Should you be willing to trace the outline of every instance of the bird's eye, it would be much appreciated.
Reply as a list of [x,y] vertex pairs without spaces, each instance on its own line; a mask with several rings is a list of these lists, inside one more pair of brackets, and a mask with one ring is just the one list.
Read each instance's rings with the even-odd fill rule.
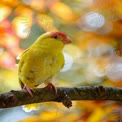
[[57,39],[58,39],[58,36],[55,36],[52,38]]

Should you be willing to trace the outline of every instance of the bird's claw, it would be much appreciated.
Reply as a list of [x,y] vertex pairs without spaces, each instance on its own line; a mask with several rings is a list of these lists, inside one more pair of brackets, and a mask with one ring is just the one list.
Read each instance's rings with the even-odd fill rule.
[[26,85],[24,85],[23,90],[25,90],[29,93],[31,97],[33,97],[33,93],[31,93],[35,91],[31,88],[30,88]]
[[53,90],[57,95],[57,89],[52,83],[48,83],[48,85],[44,88],[49,88],[47,89]]

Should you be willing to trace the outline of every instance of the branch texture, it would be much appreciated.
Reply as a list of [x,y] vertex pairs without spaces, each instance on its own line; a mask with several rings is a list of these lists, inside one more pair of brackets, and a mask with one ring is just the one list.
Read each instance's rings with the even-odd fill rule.
[[42,88],[34,89],[33,97],[30,96],[27,91],[21,90],[16,91],[12,90],[11,91],[6,93],[0,94],[0,108],[6,108],[18,106],[34,103],[46,102],[53,101],[57,102],[61,102],[67,107],[71,107],[72,105],[72,100],[109,100],[118,101],[122,101],[122,88],[109,87],[97,86],[84,86],[80,87],[75,87],[71,88],[61,87],[57,87],[57,93],[56,95],[53,91],[46,88]]

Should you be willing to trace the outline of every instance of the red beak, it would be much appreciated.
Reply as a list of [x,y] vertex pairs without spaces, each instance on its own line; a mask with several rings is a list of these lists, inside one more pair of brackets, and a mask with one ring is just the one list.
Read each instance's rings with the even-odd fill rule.
[[64,45],[65,44],[69,44],[73,42],[71,40],[68,36],[67,38],[63,40]]

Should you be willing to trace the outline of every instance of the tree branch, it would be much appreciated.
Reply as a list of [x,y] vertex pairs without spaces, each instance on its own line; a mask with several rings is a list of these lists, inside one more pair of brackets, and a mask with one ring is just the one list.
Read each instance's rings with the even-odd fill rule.
[[57,93],[56,95],[53,91],[46,88],[39,88],[34,90],[33,97],[30,96],[27,91],[21,90],[16,91],[12,90],[11,91],[6,93],[0,94],[0,108],[6,108],[18,106],[33,103],[48,102],[50,101],[61,102],[67,107],[71,107],[72,105],[71,99],[72,100],[109,100],[118,101],[122,101],[122,88],[109,87],[97,86],[83,86],[81,87],[66,88],[64,87],[57,87]]

